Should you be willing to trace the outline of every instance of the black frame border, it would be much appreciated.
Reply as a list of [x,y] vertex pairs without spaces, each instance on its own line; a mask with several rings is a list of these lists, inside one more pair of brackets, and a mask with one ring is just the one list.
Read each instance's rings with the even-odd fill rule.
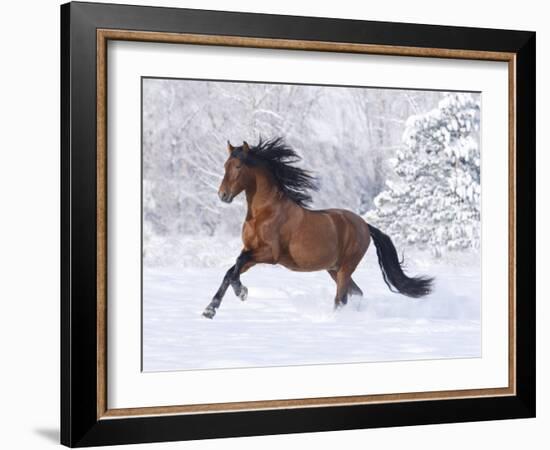
[[[533,32],[259,14],[74,2],[61,6],[61,352],[61,443],[71,447],[306,432],[535,417],[535,251],[535,36]],[[473,398],[249,411],[103,419],[97,419],[97,308],[96,141],[96,32],[98,28],[319,41],[504,52],[516,54],[516,387],[515,396]]]

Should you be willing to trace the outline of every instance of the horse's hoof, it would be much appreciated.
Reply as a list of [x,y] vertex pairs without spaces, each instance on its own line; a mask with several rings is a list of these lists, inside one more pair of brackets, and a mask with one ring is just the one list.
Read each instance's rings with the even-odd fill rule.
[[242,286],[240,291],[238,295],[241,301],[245,301],[247,299],[248,295],[248,289],[244,286]]
[[215,308],[208,306],[204,311],[202,314],[205,318],[211,319],[215,316],[216,312]]

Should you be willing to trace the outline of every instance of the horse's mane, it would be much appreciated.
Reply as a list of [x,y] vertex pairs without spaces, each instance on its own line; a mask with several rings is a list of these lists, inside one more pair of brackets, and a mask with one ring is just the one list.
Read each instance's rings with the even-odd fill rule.
[[303,207],[307,207],[311,203],[312,199],[310,191],[318,189],[316,179],[309,171],[293,165],[302,159],[293,148],[287,145],[281,137],[265,140],[260,137],[258,144],[254,146],[250,146],[248,152],[245,157],[242,147],[236,147],[234,151],[234,156],[240,158],[247,166],[263,166],[272,174],[282,193],[297,204]]

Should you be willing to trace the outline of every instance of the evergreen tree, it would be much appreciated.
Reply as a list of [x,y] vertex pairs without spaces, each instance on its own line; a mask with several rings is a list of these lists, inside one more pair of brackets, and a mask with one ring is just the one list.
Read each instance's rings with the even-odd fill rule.
[[425,114],[412,116],[408,119],[403,137],[403,147],[392,162],[396,180],[387,182],[387,189],[374,198],[375,209],[366,214],[366,220],[382,229],[398,242],[424,249],[428,248],[437,256],[448,250],[456,250],[479,247],[480,233],[480,160],[479,137],[480,111],[478,96],[464,93],[449,93],[441,100],[437,108]]

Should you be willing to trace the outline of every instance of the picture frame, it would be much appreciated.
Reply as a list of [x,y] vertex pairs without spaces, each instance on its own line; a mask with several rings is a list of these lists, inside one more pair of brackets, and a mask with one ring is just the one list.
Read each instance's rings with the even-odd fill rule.
[[[535,32],[305,17],[73,2],[61,6],[61,444],[72,447],[322,431],[535,417],[535,102]],[[382,394],[355,396],[333,396],[260,401],[218,402],[196,405],[151,406],[142,408],[111,409],[107,401],[107,314],[107,170],[107,98],[107,44],[111,41],[123,41],[265,49],[337,53],[506,62],[508,69],[508,202],[508,386],[495,388]]]

